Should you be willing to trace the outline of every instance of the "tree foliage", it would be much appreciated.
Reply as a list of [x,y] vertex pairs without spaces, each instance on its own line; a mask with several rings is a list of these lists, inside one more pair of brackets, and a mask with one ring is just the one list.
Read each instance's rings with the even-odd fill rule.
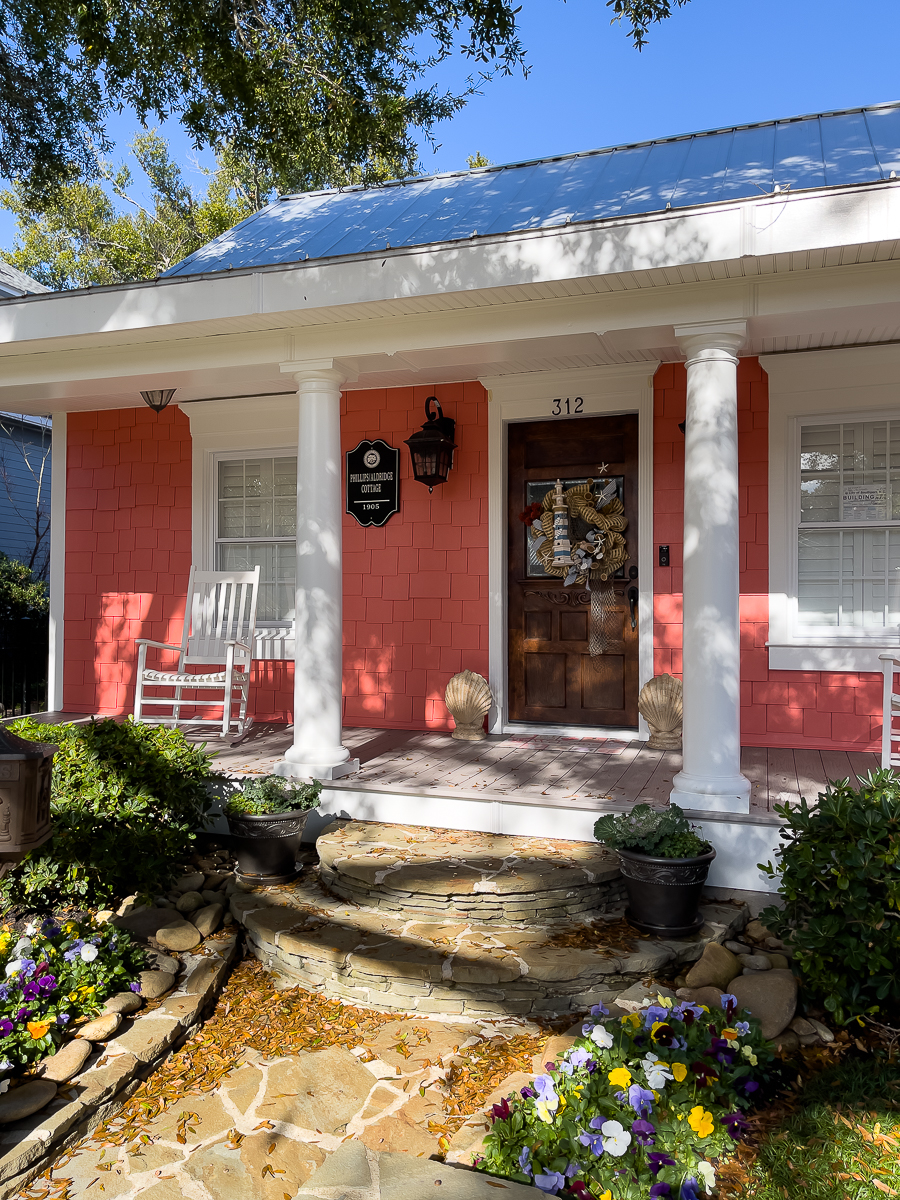
[[49,600],[46,583],[33,577],[31,571],[27,565],[9,557],[0,551],[0,620],[17,619],[45,615],[49,610]]
[[[315,187],[327,182],[336,163],[345,170],[361,169],[365,183],[381,158],[402,162],[415,152],[411,129],[428,130],[457,111],[480,82],[496,71],[509,72],[525,61],[512,0],[231,0],[157,0],[139,5],[115,0],[8,0],[0,8],[0,176],[20,176],[38,189],[91,171],[99,153],[109,152],[104,122],[111,112],[131,105],[143,124],[176,115],[196,145],[230,151],[279,175],[301,167]],[[425,78],[431,68],[458,49],[477,71],[457,91],[441,92]]]
[[671,16],[674,8],[683,8],[690,0],[606,0],[607,7],[613,10],[613,23],[625,23],[629,24],[628,33],[636,49],[641,50],[646,43],[650,26],[667,19]]

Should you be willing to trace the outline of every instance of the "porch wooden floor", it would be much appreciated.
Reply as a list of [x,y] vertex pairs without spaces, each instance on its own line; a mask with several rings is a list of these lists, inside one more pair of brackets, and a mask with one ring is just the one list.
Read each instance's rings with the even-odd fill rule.
[[[628,803],[667,804],[673,777],[682,767],[681,753],[648,750],[645,742],[513,734],[491,736],[477,744],[452,739],[449,734],[353,728],[344,730],[345,743],[362,764],[359,772],[340,781],[366,790],[450,796],[465,793],[563,804],[594,799]],[[752,783],[751,812],[772,813],[775,804],[799,802],[801,794],[813,801],[828,780],[858,777],[881,765],[879,756],[873,753],[744,747],[740,766]],[[240,744],[222,746],[213,738],[206,741],[215,755],[214,769],[234,776],[267,774],[291,743],[291,732],[283,726],[255,726]]]

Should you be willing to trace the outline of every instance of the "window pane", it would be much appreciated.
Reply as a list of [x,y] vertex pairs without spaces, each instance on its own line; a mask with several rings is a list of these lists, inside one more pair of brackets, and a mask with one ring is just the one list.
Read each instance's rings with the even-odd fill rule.
[[218,546],[217,569],[239,571],[253,570],[258,564],[261,568],[258,607],[258,623],[292,620],[294,616],[296,565],[296,551],[293,544],[259,542],[223,543]]
[[263,538],[281,536],[294,538],[296,527],[296,457],[281,456],[261,459],[219,461],[218,467],[217,496],[218,500],[217,537]]
[[823,426],[803,426],[801,433],[801,522],[833,521],[839,519],[840,454],[841,442],[839,425]]

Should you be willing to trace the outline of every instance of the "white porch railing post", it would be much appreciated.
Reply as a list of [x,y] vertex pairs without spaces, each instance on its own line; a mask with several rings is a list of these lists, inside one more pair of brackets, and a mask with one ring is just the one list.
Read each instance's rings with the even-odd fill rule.
[[673,780],[672,801],[688,809],[749,813],[750,782],[740,773],[739,508],[736,356],[747,335],[744,321],[725,322],[676,328],[676,337],[687,358],[687,397],[685,450],[683,626],[683,682],[684,688],[683,769]]
[[295,658],[293,744],[273,770],[279,775],[331,780],[359,769],[342,742],[342,512],[340,422],[341,387],[348,377],[327,360],[318,364],[284,363],[281,369],[293,375],[298,385],[299,416],[297,474],[297,562],[295,616]]

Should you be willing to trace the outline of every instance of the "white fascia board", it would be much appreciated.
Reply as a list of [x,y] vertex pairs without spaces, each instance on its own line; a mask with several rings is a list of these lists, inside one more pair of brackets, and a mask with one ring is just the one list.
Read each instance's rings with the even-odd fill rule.
[[530,231],[338,259],[195,277],[185,277],[71,293],[46,294],[0,303],[0,344],[151,329],[239,318],[484,290],[736,259],[744,255],[772,255],[900,238],[900,193],[892,182],[646,215],[625,220]]

